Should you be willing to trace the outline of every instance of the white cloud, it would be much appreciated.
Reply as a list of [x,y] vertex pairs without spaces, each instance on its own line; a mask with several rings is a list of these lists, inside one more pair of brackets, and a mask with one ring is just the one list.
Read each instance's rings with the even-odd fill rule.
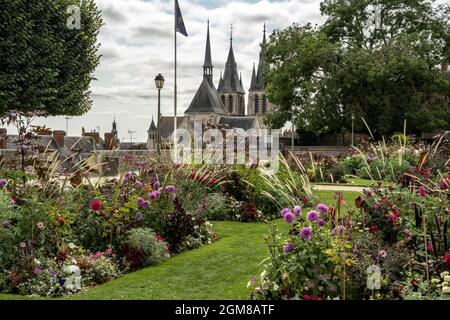
[[[110,129],[114,114],[116,114],[121,138],[126,137],[129,129],[137,131],[137,139],[144,142],[151,117],[157,114],[157,94],[153,80],[157,73],[162,73],[166,79],[165,87],[162,92],[162,114],[173,115],[173,1],[147,0],[97,0],[98,7],[102,9],[105,25],[99,35],[103,57],[95,75],[98,80],[92,83],[91,89],[94,106],[86,115],[70,120],[69,130],[71,135],[80,134],[82,125],[88,130],[101,126],[103,132]],[[215,83],[224,67],[229,48],[229,34],[230,24],[234,24],[234,49],[239,70],[243,76],[244,87],[249,88],[253,62],[257,63],[259,54],[259,44],[262,39],[263,22],[267,23],[269,31],[286,27],[295,22],[308,22],[317,23],[324,20],[320,15],[318,0],[248,1],[240,0],[208,2],[208,6],[203,5],[202,1],[188,0],[179,0],[189,37],[178,36],[179,73],[178,80],[178,115],[182,115],[189,104],[202,79],[202,66],[204,55],[207,18],[211,19],[211,35],[213,62],[215,66]],[[39,121],[55,129],[65,128],[65,121],[62,116]]]

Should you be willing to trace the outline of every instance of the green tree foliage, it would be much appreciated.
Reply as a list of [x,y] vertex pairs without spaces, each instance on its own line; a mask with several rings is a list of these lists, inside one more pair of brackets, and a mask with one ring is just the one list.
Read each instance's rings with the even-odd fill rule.
[[294,114],[299,131],[319,133],[324,132],[338,132],[351,126],[351,113],[356,115],[356,130],[365,130],[364,119],[376,135],[390,134],[402,130],[406,118],[409,131],[417,133],[450,128],[450,73],[440,71],[440,64],[450,61],[450,5],[435,6],[432,2],[423,0],[327,0],[321,3],[322,14],[327,16],[326,22],[320,26],[302,25],[296,24],[284,30],[274,32],[267,47],[267,61],[270,67],[265,76],[269,100],[280,107],[265,120],[274,127],[280,127]]
[[[28,111],[44,111],[50,115],[81,115],[90,109],[92,102],[90,98],[89,85],[94,78],[93,73],[99,62],[97,36],[102,25],[102,18],[94,0],[77,1],[73,0],[8,0],[0,2],[0,115],[4,114],[11,110]],[[80,28],[76,28],[76,22],[73,18],[77,11],[69,10],[71,5],[79,5],[80,19]]]

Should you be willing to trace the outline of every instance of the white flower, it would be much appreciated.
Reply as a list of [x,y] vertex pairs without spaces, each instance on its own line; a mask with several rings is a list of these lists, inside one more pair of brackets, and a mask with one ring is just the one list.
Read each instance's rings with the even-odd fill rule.
[[275,285],[273,287],[274,291],[278,291],[279,287],[277,284],[273,284]]
[[35,257],[34,261],[36,265],[41,265],[41,262],[37,259]]
[[446,294],[450,294],[450,287],[443,287],[442,290],[443,293]]

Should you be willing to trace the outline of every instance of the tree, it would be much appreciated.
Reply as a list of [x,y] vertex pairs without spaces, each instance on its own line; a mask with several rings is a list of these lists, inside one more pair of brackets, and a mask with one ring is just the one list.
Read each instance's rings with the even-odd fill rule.
[[277,111],[266,118],[267,122],[274,127],[280,127],[295,113],[297,127],[303,132],[338,132],[351,126],[351,113],[356,115],[356,130],[364,130],[363,117],[374,133],[379,136],[402,130],[405,118],[410,131],[417,133],[450,127],[450,73],[442,72],[439,67],[443,63],[450,61],[450,5],[436,7],[431,2],[423,0],[400,1],[396,0],[327,0],[321,3],[322,14],[328,17],[322,26],[300,25],[296,24],[284,30],[275,32],[267,46],[267,61],[270,66],[265,75],[269,100],[279,106]]
[[[77,1],[73,0],[9,0],[0,2],[0,116],[11,110],[16,110],[25,112],[44,111],[49,115],[80,115],[88,111],[92,105],[89,89],[90,82],[94,79],[93,73],[99,62],[97,36],[102,25],[102,19],[94,0]],[[79,7],[80,29],[76,26],[78,10],[74,5]]]

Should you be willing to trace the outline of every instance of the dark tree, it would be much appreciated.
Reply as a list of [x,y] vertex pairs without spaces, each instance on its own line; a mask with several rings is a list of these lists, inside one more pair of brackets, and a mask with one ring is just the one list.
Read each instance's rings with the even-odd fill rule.
[[[6,0],[0,2],[0,114],[3,115],[11,110],[26,111],[44,111],[49,115],[81,115],[89,110],[92,103],[89,90],[90,82],[94,79],[93,73],[99,62],[97,36],[102,25],[101,13],[93,0],[78,1],[74,0]],[[77,5],[78,9],[72,6]]]

